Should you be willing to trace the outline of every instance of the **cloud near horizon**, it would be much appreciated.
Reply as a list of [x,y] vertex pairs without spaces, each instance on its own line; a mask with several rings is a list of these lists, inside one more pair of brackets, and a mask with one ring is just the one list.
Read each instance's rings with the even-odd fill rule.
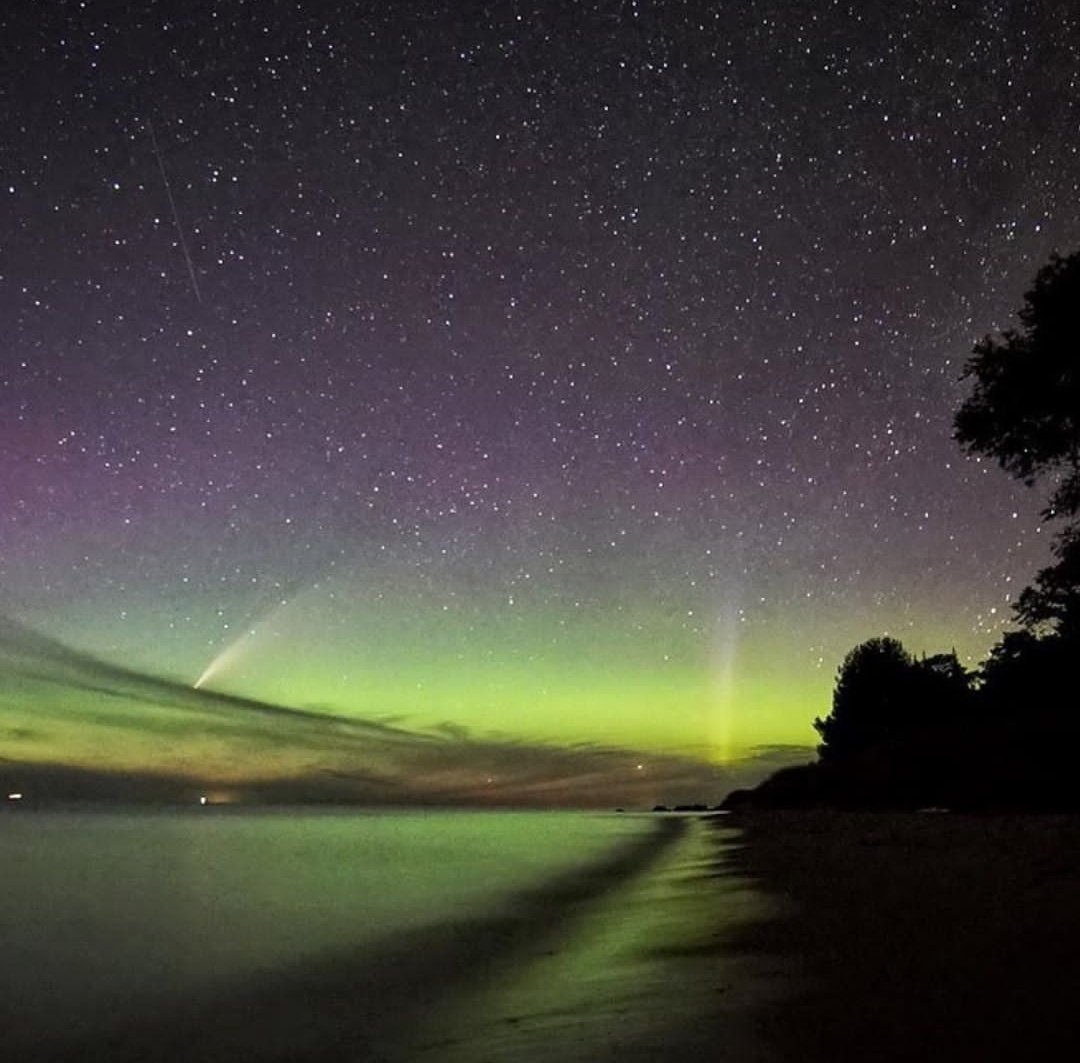
[[71,796],[140,798],[209,790],[224,797],[284,800],[351,800],[369,803],[433,803],[603,806],[720,799],[727,791],[761,776],[779,760],[806,759],[807,750],[770,750],[725,769],[705,761],[582,742],[560,745],[521,741],[505,735],[480,734],[454,723],[409,731],[400,721],[347,717],[309,708],[300,709],[194,688],[102,661],[0,616],[0,779],[9,787],[35,788],[42,799]]

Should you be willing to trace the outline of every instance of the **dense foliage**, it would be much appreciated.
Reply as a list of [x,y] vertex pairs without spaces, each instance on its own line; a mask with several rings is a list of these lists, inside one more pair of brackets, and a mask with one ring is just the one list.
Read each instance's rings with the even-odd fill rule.
[[949,718],[966,715],[971,680],[953,653],[915,660],[895,638],[884,637],[870,639],[849,652],[840,668],[830,715],[813,723],[822,738],[819,754],[824,762],[836,762],[874,750],[903,736],[910,741]]
[[1039,272],[1018,316],[1023,329],[1004,331],[1000,337],[987,337],[976,345],[964,375],[975,382],[972,395],[961,405],[955,419],[955,437],[968,451],[995,457],[1004,468],[1030,485],[1040,478],[1053,477],[1055,484],[1046,515],[1075,516],[1080,510],[1080,252],[1065,258],[1056,256]]
[[1028,630],[1038,635],[1074,636],[1080,614],[1080,529],[1075,522],[1080,515],[1080,252],[1066,257],[1055,256],[1040,270],[1018,314],[1022,327],[978,342],[964,372],[974,383],[973,392],[956,413],[955,437],[969,452],[995,457],[1004,468],[1030,485],[1042,480],[1050,483],[1051,493],[1043,518],[1068,522],[1053,546],[1056,563],[1040,571],[1018,600],[1015,614]]

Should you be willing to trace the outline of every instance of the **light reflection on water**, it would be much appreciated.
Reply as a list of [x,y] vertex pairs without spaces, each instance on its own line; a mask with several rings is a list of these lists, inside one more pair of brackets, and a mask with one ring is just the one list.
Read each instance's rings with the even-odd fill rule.
[[[554,813],[202,813],[183,814],[11,816],[0,821],[0,853],[6,878],[1,920],[0,1019],[10,1043],[38,1054],[58,1029],[74,1047],[70,1058],[144,1059],[195,1060],[277,1058],[285,1045],[293,1058],[349,1058],[346,1044],[361,1058],[377,1044],[380,1059],[463,1061],[482,1055],[524,1061],[589,1059],[602,1046],[618,1042],[623,1060],[670,1043],[672,1027],[685,1034],[728,1010],[723,1036],[732,1041],[755,992],[753,978],[713,947],[726,931],[763,914],[763,902],[745,883],[714,876],[720,832],[691,818]],[[750,1049],[730,1058],[755,1059]]]
[[4,874],[0,913],[0,1016],[7,1031],[23,1030],[32,1039],[35,1026],[91,1029],[106,1017],[219,986],[341,948],[361,949],[400,930],[491,907],[498,898],[648,829],[644,821],[614,815],[426,812],[241,814],[197,811],[173,814],[23,814],[0,817],[0,864]]

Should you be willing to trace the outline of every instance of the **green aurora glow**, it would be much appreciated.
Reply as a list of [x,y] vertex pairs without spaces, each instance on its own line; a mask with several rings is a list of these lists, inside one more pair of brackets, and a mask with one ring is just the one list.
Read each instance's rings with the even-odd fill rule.
[[1074,189],[1076,47],[1057,11],[1033,16],[1022,47],[945,7],[882,4],[871,16],[837,4],[765,19],[758,5],[541,5],[525,19],[506,7],[355,5],[347,21],[268,9],[259,34],[242,7],[163,4],[121,19],[101,5],[14,5],[4,24],[15,65],[8,119],[1,395],[0,615],[86,654],[79,661],[14,629],[0,653],[0,764],[170,775],[198,781],[354,780],[357,799],[584,801],[719,798],[730,783],[813,754],[813,718],[827,712],[836,666],[857,642],[890,633],[917,654],[952,650],[972,667],[1008,627],[1011,601],[1048,556],[1035,498],[989,463],[963,458],[951,435],[964,361],[982,331],[1005,327],[1037,262],[1080,241],[1080,203]]

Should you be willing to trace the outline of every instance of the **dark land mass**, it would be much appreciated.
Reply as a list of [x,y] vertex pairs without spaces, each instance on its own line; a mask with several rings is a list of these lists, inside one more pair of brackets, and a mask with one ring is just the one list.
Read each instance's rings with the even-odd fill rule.
[[729,869],[746,875],[780,902],[781,915],[743,931],[734,948],[769,955],[791,968],[797,992],[760,1010],[760,1034],[779,1059],[809,1063],[846,1060],[905,1061],[1056,1061],[1075,1058],[1080,986],[1080,815],[1009,815],[989,816],[816,810],[772,811],[757,809],[717,820],[744,828],[744,842],[731,859]]

